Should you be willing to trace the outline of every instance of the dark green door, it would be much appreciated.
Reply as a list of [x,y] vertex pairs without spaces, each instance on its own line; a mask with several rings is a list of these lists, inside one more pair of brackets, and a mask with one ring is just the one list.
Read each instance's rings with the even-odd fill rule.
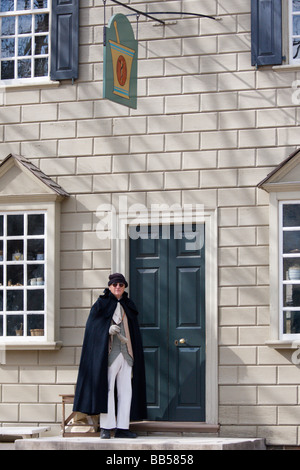
[[130,295],[137,305],[140,313],[139,320],[142,332],[145,356],[147,385],[148,419],[153,420],[178,421],[205,421],[205,266],[204,225],[199,225],[196,232],[197,241],[179,226],[171,228],[169,237],[165,237],[161,227],[153,232],[149,227],[149,234],[144,234],[144,238],[130,239]]

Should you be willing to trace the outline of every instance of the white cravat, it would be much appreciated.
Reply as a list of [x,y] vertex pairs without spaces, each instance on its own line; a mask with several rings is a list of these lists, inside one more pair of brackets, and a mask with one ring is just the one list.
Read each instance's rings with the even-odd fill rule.
[[116,324],[120,324],[122,321],[122,314],[120,302],[118,302],[114,313],[113,316],[113,320]]

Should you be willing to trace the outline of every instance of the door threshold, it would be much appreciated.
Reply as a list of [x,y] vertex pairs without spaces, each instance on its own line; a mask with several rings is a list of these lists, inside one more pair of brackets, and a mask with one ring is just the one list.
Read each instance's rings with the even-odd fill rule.
[[218,433],[219,429],[219,425],[214,425],[201,422],[181,422],[159,421],[142,421],[138,422],[130,422],[130,429],[139,432],[171,432],[194,433]]

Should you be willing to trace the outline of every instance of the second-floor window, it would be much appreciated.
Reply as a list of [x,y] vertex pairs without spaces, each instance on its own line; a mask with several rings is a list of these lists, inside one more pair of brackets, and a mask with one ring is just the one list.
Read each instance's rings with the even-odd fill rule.
[[289,33],[290,41],[290,47],[289,45],[290,52],[290,56],[289,61],[292,65],[292,63],[300,63],[300,0],[289,0],[289,18],[290,22],[289,27],[290,35]]
[[1,70],[0,75],[2,81],[31,79],[44,77],[49,78],[49,46],[50,0],[0,0],[0,23],[1,57],[0,66]]

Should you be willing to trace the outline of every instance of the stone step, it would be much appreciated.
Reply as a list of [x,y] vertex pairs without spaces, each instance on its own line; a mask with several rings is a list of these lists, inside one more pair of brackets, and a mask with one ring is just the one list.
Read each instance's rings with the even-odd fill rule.
[[266,450],[265,440],[260,438],[246,439],[241,438],[201,437],[161,437],[144,436],[133,439],[112,439],[106,440],[94,437],[93,438],[75,437],[70,438],[56,437],[17,440],[15,443],[15,450],[93,450],[120,451],[124,450],[129,451],[144,450],[149,451],[167,451],[165,450],[180,451],[217,450]]
[[49,426],[16,426],[14,427],[0,427],[0,436],[22,436],[23,438],[34,437],[38,437],[43,433],[50,430],[52,428]]

